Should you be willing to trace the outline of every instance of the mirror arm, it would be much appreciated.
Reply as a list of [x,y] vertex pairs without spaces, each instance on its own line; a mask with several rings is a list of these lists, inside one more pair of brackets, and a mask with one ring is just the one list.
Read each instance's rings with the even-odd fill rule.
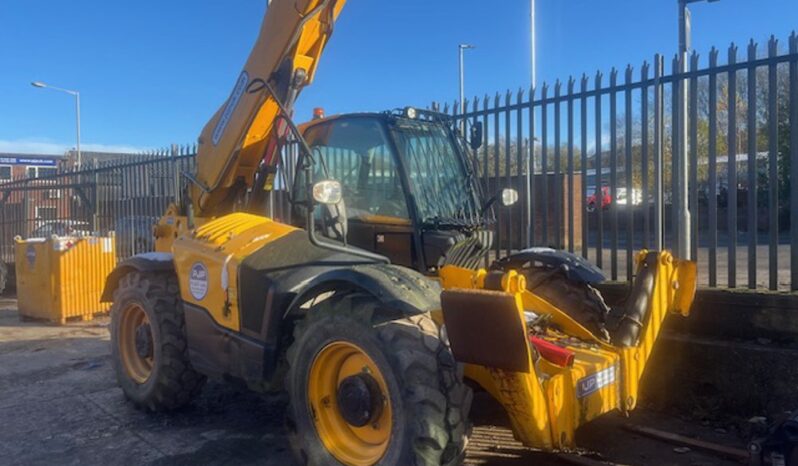
[[492,207],[493,204],[497,201],[500,194],[501,193],[497,193],[486,201],[483,206],[480,212],[480,217],[484,217],[484,216],[488,209]]

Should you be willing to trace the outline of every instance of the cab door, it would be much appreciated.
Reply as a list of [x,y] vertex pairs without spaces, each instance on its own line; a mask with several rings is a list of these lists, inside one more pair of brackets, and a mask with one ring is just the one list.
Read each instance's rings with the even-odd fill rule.
[[[348,228],[347,241],[352,245],[388,256],[394,263],[412,267],[414,254],[413,227],[408,213],[407,200],[393,153],[389,146],[380,120],[373,116],[355,116],[343,118],[335,118],[309,127],[304,135],[316,161],[313,172],[314,182],[327,178],[338,180],[342,184]],[[303,199],[307,190],[307,185],[298,172],[294,192],[296,198]]]

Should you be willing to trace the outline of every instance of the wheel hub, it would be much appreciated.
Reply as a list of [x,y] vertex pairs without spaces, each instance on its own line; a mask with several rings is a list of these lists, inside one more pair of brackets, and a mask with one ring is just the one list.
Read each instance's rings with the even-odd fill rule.
[[137,355],[142,358],[148,358],[152,357],[153,349],[153,342],[151,330],[149,323],[143,323],[136,328],[135,335],[135,347]]
[[369,373],[361,373],[344,378],[337,389],[336,397],[339,411],[346,422],[354,427],[363,427],[379,418],[382,413],[384,399],[378,383]]
[[319,438],[331,455],[340,463],[355,466],[369,466],[378,464],[388,448],[392,433],[392,406],[387,383],[379,367],[366,351],[354,343],[340,340],[331,342],[319,351],[312,362],[308,376],[307,399],[310,404],[310,410]]

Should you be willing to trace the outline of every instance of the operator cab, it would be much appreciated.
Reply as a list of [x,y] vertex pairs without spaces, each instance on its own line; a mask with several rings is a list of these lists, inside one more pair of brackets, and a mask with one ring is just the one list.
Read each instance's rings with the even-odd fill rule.
[[[340,183],[345,204],[346,241],[351,245],[386,256],[394,263],[410,267],[425,273],[435,273],[440,266],[448,263],[474,267],[490,247],[493,235],[485,227],[493,220],[492,210],[488,209],[465,145],[450,123],[438,114],[411,109],[399,112],[350,114],[314,120],[300,128],[313,156],[312,183],[332,178]],[[304,225],[305,214],[302,203],[308,192],[308,183],[302,170],[296,170],[292,191],[294,224]],[[472,136],[482,139],[481,131],[472,131]],[[322,233],[331,236],[324,225]],[[325,225],[323,218],[315,224]]]

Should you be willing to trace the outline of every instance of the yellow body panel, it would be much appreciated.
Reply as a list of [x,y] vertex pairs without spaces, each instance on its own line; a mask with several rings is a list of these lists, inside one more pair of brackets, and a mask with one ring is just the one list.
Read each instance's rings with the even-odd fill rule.
[[242,261],[249,255],[267,243],[296,230],[294,227],[273,221],[269,218],[245,213],[233,213],[208,222],[191,233],[178,236],[171,247],[178,276],[182,299],[187,302],[206,309],[219,325],[234,331],[240,331],[240,316],[238,302],[238,269]]
[[23,240],[16,239],[15,261],[17,281],[18,307],[22,316],[49,320],[64,324],[68,318],[80,317],[85,320],[91,319],[94,314],[108,311],[111,305],[100,301],[106,278],[116,266],[115,242],[113,237],[96,237],[74,238],[58,238]]
[[154,228],[153,234],[155,239],[155,251],[160,252],[170,253],[174,242],[179,236],[188,233],[189,229],[189,218],[183,215],[180,215],[178,207],[174,204],[170,204],[167,208],[166,212],[162,215]]
[[[534,355],[530,372],[514,372],[472,364],[466,364],[465,376],[480,385],[502,404],[510,418],[516,438],[528,446],[548,450],[574,447],[574,432],[580,426],[603,414],[616,409],[631,410],[636,404],[640,379],[667,312],[688,315],[695,291],[695,262],[675,260],[667,251],[658,254],[658,270],[646,321],[637,345],[629,348],[617,347],[599,340],[564,312],[528,290],[515,271],[508,271],[501,282],[505,292],[515,294],[518,305],[518,324],[526,331],[525,311],[550,315],[554,327],[536,336],[574,353],[574,363],[568,367],[561,367]],[[479,289],[484,287],[485,270],[471,270],[447,266],[440,270],[441,285],[446,289]],[[638,257],[639,264],[645,259],[647,252],[643,250]],[[477,346],[485,342],[470,342]],[[484,318],[489,323],[490,315]]]

